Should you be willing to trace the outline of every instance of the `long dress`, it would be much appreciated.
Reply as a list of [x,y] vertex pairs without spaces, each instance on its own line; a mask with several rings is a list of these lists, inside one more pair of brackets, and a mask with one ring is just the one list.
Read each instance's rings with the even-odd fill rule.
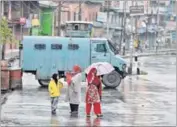
[[102,88],[102,87],[100,79],[97,78],[96,80],[98,80],[98,84],[97,85],[93,83],[95,82],[90,83],[92,84],[88,84],[86,95],[86,103],[93,103],[91,104],[95,103],[99,103],[100,102],[100,98],[102,93],[101,94]]
[[99,77],[97,76],[95,76],[93,80],[90,82],[88,82],[88,87],[86,93],[86,111],[87,115],[90,115],[90,112],[93,104],[95,114],[97,115],[101,114],[101,106],[100,101],[102,93],[102,85]]

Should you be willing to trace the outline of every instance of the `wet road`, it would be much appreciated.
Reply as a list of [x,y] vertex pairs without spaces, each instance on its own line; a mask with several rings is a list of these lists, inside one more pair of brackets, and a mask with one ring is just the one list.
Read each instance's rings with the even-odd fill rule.
[[176,126],[176,58],[172,56],[164,57],[159,57],[155,57],[141,58],[141,62],[143,63],[142,69],[148,72],[148,75],[140,76],[134,76],[126,77],[119,87],[116,89],[103,89],[103,93],[102,110],[104,117],[99,120],[93,113],[90,119],[85,118],[85,105],[84,101],[85,91],[85,84],[82,85],[82,102],[80,106],[79,113],[79,117],[70,117],[69,110],[69,104],[64,101],[65,97],[65,92],[66,88],[62,89],[62,94],[59,100],[57,116],[51,116],[50,105],[50,99],[46,88],[41,88],[38,83],[35,79],[31,74],[24,74],[23,81],[24,86],[22,91],[15,91],[9,96],[7,101],[5,105],[3,105],[2,110],[1,116],[2,122],[2,126],[8,125],[27,126],[82,126],[95,126],[93,125],[102,126],[134,126],[132,125],[141,126],[156,126],[154,125],[163,126]]

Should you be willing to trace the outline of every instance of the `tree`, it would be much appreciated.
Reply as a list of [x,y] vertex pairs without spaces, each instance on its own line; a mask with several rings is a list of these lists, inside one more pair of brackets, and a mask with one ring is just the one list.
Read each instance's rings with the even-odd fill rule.
[[3,17],[0,22],[0,39],[2,40],[0,40],[2,47],[2,53],[1,51],[2,56],[2,60],[6,59],[5,58],[5,44],[8,43],[16,43],[16,40],[13,36],[12,31],[8,26],[8,22],[6,18],[4,17]]

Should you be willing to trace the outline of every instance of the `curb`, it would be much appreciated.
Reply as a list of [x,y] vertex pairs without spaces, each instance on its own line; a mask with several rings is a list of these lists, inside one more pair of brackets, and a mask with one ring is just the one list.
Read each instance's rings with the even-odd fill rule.
[[7,95],[5,94],[6,95],[2,95],[1,100],[1,105],[5,104],[5,103],[7,100]]
[[[165,50],[162,49],[157,51],[158,52],[160,53],[161,52],[176,52],[176,49],[165,49],[167,50],[163,49]],[[156,52],[156,50],[146,50],[148,51],[144,51],[144,53],[151,53],[149,52],[153,53],[157,53]],[[132,52],[128,51],[130,52],[126,52],[126,54],[130,54]]]
[[9,95],[10,95],[11,91],[7,91],[4,95],[0,95],[2,96],[1,99],[1,105],[5,104],[7,100]]
[[[148,72],[144,71],[140,71],[140,74],[139,75],[148,75]],[[131,73],[133,74],[127,74],[127,76],[138,76],[138,74],[135,72]]]
[[[167,55],[171,54],[172,55],[176,55],[176,52],[163,52],[159,53],[155,53],[143,54],[139,54],[138,57],[152,56],[157,55],[155,56],[160,55]],[[127,56],[120,56],[123,58],[129,58],[131,56],[129,55]],[[135,55],[132,56],[135,57]]]

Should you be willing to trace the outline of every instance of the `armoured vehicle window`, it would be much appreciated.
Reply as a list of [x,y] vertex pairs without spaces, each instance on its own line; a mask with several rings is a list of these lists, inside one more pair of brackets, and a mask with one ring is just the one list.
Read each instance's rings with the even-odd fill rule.
[[118,54],[118,52],[116,48],[114,46],[110,40],[108,40],[108,43],[109,47],[114,54]]
[[68,47],[69,50],[78,50],[79,49],[79,45],[77,44],[69,44]]
[[44,44],[36,44],[35,43],[34,48],[38,50],[42,50],[46,49],[46,45]]
[[106,52],[106,45],[104,44],[97,44],[96,48],[96,52]]
[[51,49],[57,50],[61,50],[62,49],[62,45],[60,44],[51,44]]

